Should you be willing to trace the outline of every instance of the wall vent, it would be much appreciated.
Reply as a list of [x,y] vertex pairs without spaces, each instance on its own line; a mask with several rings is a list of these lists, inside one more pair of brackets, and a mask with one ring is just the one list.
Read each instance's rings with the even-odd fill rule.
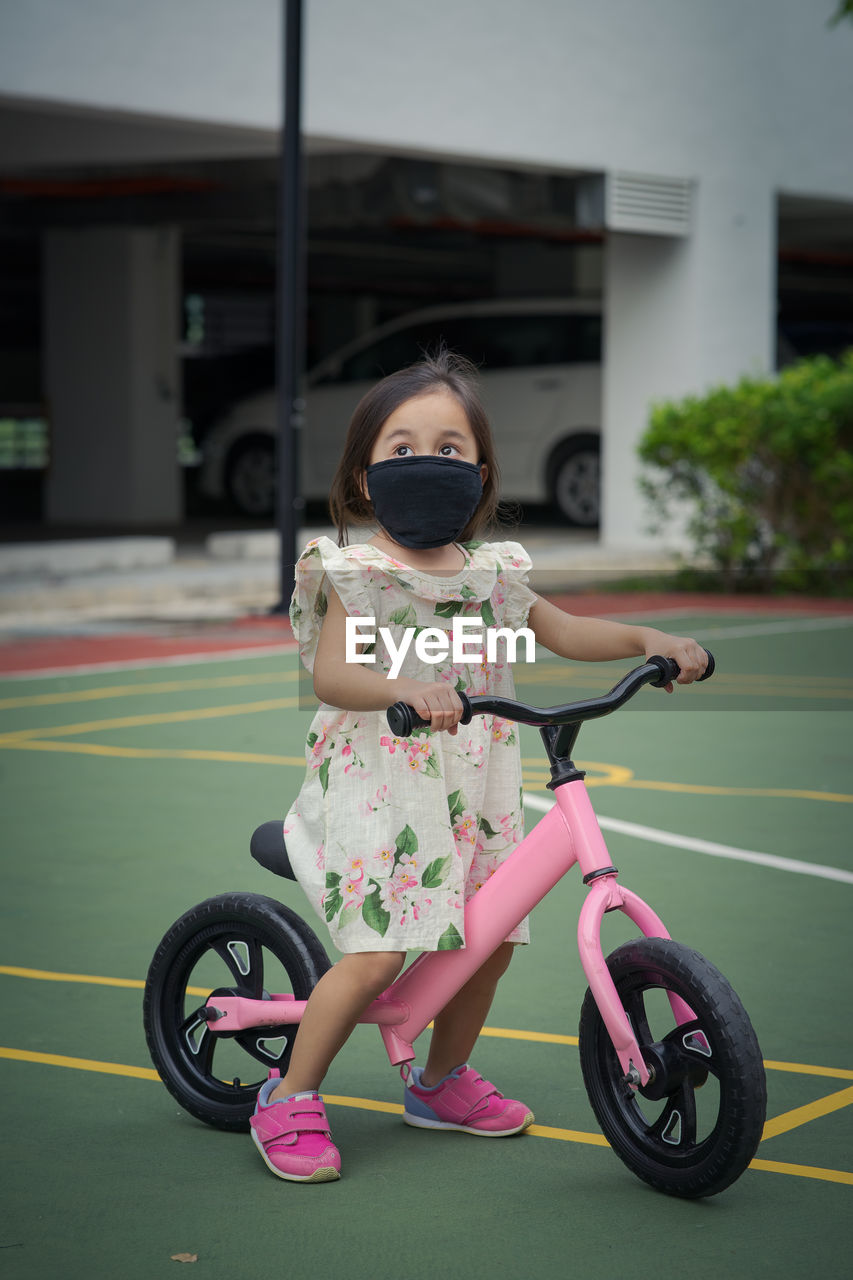
[[692,182],[687,179],[675,179],[623,172],[613,172],[607,174],[605,217],[606,225],[609,230],[673,236],[686,236],[690,229],[691,194]]

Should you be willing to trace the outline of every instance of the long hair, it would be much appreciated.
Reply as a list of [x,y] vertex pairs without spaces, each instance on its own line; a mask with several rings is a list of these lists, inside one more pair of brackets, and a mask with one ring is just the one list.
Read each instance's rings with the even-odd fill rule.
[[369,463],[375,441],[388,417],[408,400],[441,390],[451,393],[463,408],[477,444],[479,463],[485,463],[488,469],[481,499],[476,510],[460,535],[460,542],[470,540],[485,530],[495,518],[499,502],[500,477],[490,425],[478,392],[476,368],[469,360],[442,347],[434,354],[428,354],[420,361],[385,377],[366,393],[355,409],[348,429],[343,452],[330,488],[329,501],[330,512],[338,531],[338,546],[346,545],[346,525],[369,522],[375,518],[372,505],[362,490],[361,481]]

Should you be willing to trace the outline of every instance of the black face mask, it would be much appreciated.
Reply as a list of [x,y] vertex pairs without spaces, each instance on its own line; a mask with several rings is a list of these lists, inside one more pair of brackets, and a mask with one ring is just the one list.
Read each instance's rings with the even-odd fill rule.
[[370,465],[366,468],[367,487],[377,520],[390,537],[401,545],[413,549],[429,549],[449,544],[456,540],[473,515],[482,496],[482,485],[479,466],[459,459],[432,455],[394,458]]

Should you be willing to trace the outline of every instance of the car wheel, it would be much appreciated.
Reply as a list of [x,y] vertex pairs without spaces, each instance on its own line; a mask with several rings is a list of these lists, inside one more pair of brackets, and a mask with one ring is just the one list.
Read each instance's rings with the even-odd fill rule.
[[553,502],[564,519],[572,525],[587,528],[598,527],[600,519],[600,443],[597,437],[592,435],[583,435],[566,442],[555,454],[550,467],[550,487]]
[[225,468],[225,487],[231,503],[244,516],[266,517],[273,514],[275,507],[276,478],[276,455],[274,446],[270,437],[257,433],[245,437],[236,443],[228,453]]

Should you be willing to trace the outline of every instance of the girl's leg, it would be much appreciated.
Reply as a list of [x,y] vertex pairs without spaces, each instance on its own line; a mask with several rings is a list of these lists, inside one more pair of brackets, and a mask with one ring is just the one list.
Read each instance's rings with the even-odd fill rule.
[[422,1084],[430,1089],[457,1067],[467,1062],[492,1004],[498,982],[509,966],[515,944],[503,942],[436,1017],[427,1062],[421,1077]]
[[296,1037],[288,1070],[278,1086],[270,1093],[270,1102],[303,1091],[317,1091],[332,1061],[348,1038],[365,1009],[397,977],[405,958],[405,953],[389,952],[348,953],[324,974],[311,993]]

